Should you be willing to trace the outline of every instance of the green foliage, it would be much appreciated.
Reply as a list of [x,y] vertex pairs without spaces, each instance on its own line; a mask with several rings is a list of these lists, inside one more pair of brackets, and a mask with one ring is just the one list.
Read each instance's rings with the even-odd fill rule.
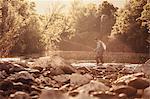
[[22,27],[22,29],[20,31],[21,34],[19,38],[18,37],[18,41],[11,51],[13,53],[29,54],[34,53],[43,53],[41,52],[45,50],[44,46],[47,44],[41,40],[43,39],[42,36],[42,26],[41,28],[42,24],[41,21],[37,15],[33,15],[29,17],[26,21],[26,25]]
[[116,20],[115,16],[116,18],[116,12],[118,8],[113,6],[112,4],[106,1],[103,2],[103,3],[99,5],[98,10],[98,11],[97,15],[99,20],[98,23],[97,28],[101,29],[99,30],[100,34],[99,32],[100,35],[98,36],[103,37],[103,36],[106,37],[109,35],[110,35],[112,27],[114,24]]
[[[147,0],[130,0],[129,4],[123,9],[119,9],[115,7],[110,3],[106,1],[98,5],[90,3],[85,5],[79,0],[74,0],[68,13],[63,10],[66,10],[63,5],[62,5],[57,2],[53,5],[50,6],[50,12],[46,15],[40,15],[36,13],[35,6],[35,2],[29,2],[26,0],[0,0],[1,13],[0,24],[0,56],[7,56],[11,54],[23,54],[42,53],[50,50],[55,49],[56,45],[60,46],[64,51],[66,48],[74,50],[75,47],[79,46],[79,49],[76,50],[80,50],[81,46],[85,49],[92,49],[93,45],[95,44],[94,39],[95,37],[104,38],[106,43],[108,35],[110,35],[112,41],[114,42],[116,41],[120,43],[113,43],[111,44],[116,44],[115,49],[108,47],[111,51],[122,51],[122,48],[124,49],[123,51],[132,51],[139,52],[144,51],[145,53],[148,49],[148,42],[150,42],[150,38],[149,34],[150,28],[150,3],[147,3]],[[64,46],[65,44],[69,44],[69,46]]]
[[[106,1],[104,1],[101,5],[100,3],[98,7],[96,4],[91,3],[83,6],[82,4],[81,6],[81,3],[76,1],[72,4],[71,15],[73,18],[75,22],[73,23],[75,23],[74,28],[75,28],[77,33],[80,34],[84,33],[85,32],[97,32],[99,36],[108,36],[109,33],[110,35],[111,29],[115,21],[115,13],[117,9],[118,8],[116,8],[111,4]],[[102,15],[106,15],[107,17],[107,19],[105,20],[101,20],[101,17]],[[99,27],[104,26],[101,28]],[[86,34],[89,35],[91,34]]]
[[[114,24],[113,29],[111,34],[111,38],[118,40],[126,46],[128,46],[129,49],[130,47],[132,51],[139,52],[144,52],[142,51],[146,52],[148,50],[147,47],[146,38],[148,33],[146,32],[148,32],[146,28],[141,26],[142,22],[139,19],[143,10],[143,7],[147,4],[146,0],[131,0],[127,6],[123,9],[117,12],[117,16],[115,26]],[[120,51],[123,49],[117,49],[115,50],[120,50]],[[120,46],[119,44],[118,46]],[[126,51],[128,51],[127,49]]]
[[63,38],[71,38],[73,35],[75,31],[75,29],[73,27],[73,22],[71,17],[66,15],[63,11],[63,9],[64,9],[62,5],[58,4],[57,4],[53,6],[52,5],[51,12],[50,11],[49,15],[45,16],[44,15],[42,21],[44,25],[43,30],[43,35],[42,33],[43,40],[46,44],[46,50],[51,50],[51,48],[55,48],[54,49],[56,48],[56,43],[60,42]]
[[[112,26],[114,25],[115,21],[115,13],[117,9],[116,7],[115,7],[111,4],[106,1],[101,4],[100,3],[98,7],[96,4],[89,3],[91,4],[82,5],[82,2],[77,0],[75,0],[72,4],[70,11],[70,15],[72,24],[71,24],[74,30],[75,30],[74,37],[70,39],[66,38],[63,38],[63,41],[58,45],[60,45],[60,49],[65,50],[91,50],[93,46],[94,48],[95,46],[94,38],[97,37],[98,37],[102,39],[108,38],[107,37],[111,32]],[[104,14],[107,18],[104,19],[100,17],[104,16]],[[74,47],[71,46],[73,45]],[[89,46],[91,47],[88,47]],[[69,48],[71,49],[68,49]]]
[[[148,31],[149,29],[148,33],[149,31],[148,36],[146,40],[149,44],[150,42],[150,3],[147,3],[144,7],[144,9],[141,15],[140,20],[142,21],[142,25],[143,27],[147,27]],[[148,47],[149,49],[149,46]]]
[[[0,31],[1,29],[0,35],[1,33],[0,46],[0,53],[2,57],[5,56],[7,56],[13,53],[13,54],[20,53],[31,53],[42,50],[44,49],[42,45],[43,45],[43,42],[41,42],[42,37],[40,36],[41,34],[39,33],[41,33],[38,15],[35,14],[34,9],[34,5],[32,2],[31,4],[29,3],[25,0],[13,0],[9,1],[5,0],[2,3],[1,1],[2,9],[2,18],[0,19],[1,21],[1,26]],[[8,10],[5,10],[6,9]]]
[[2,8],[2,9],[6,8],[7,10],[2,11],[1,25],[2,27],[0,28],[1,32],[0,31],[1,36],[0,43],[0,52],[1,56],[7,56],[11,54],[21,54],[25,55],[27,54],[38,53],[38,54],[51,50],[55,47],[55,43],[60,41],[62,37],[63,34],[67,35],[67,37],[71,37],[72,34],[73,36],[74,30],[71,25],[72,23],[69,16],[65,16],[65,14],[61,12],[63,8],[61,5],[57,4],[51,7],[51,12],[47,15],[42,16],[35,13],[35,5],[32,1],[31,3],[25,0],[12,0],[10,1],[5,1],[1,2]]
[[24,0],[20,1],[14,0],[10,1],[4,0],[5,1],[1,2],[2,8],[2,18],[0,19],[1,21],[1,27],[0,31],[1,30],[0,34],[1,34],[0,44],[1,44],[0,46],[1,56],[5,56],[8,55],[13,46],[15,45],[18,40],[18,36],[19,37],[21,33],[19,32],[21,28],[25,25],[26,21],[26,20],[24,19],[28,17],[24,15],[28,15],[27,9],[24,10],[26,11],[22,11],[23,12],[25,12],[23,17],[21,14],[21,11],[22,10],[19,10],[25,2]]

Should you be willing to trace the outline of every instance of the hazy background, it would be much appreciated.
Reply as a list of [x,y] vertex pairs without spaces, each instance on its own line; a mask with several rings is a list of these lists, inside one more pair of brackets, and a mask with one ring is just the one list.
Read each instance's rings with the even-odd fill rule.
[[[38,13],[43,14],[50,12],[49,11],[49,5],[50,5],[55,2],[59,2],[63,4],[66,8],[70,6],[70,3],[74,1],[75,0],[28,0],[30,1],[34,1],[36,5],[36,9]],[[82,0],[83,3],[93,3],[98,4],[103,2],[104,1],[108,1],[114,5],[115,6],[119,7],[120,8],[124,7],[124,5],[130,0]]]

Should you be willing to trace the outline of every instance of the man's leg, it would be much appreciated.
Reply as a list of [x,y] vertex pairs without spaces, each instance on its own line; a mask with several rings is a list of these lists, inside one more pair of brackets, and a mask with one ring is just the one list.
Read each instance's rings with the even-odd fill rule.
[[103,58],[103,54],[100,58],[101,63],[103,64],[104,63]]
[[96,61],[97,65],[98,65],[100,61],[99,62],[99,57],[96,56],[95,60],[96,58]]
[[101,53],[100,58],[101,63],[103,64],[104,63],[103,58],[103,53]]

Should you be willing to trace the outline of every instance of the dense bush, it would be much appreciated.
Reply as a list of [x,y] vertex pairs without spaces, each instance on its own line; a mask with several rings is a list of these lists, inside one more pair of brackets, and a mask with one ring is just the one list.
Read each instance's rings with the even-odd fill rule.
[[55,47],[54,46],[55,42],[59,42],[62,38],[60,37],[62,33],[68,33],[68,38],[70,34],[71,35],[74,30],[70,27],[71,25],[69,18],[62,13],[62,6],[56,3],[56,5],[52,6],[49,15],[41,15],[37,14],[35,9],[35,5],[33,2],[29,2],[26,0],[13,0],[9,1],[5,0],[0,2],[0,4],[2,8],[2,17],[0,20],[0,26],[1,24],[0,31],[0,56],[5,56],[17,54],[21,54],[23,55],[36,53],[40,54],[46,51],[51,50]]
[[[142,26],[142,21],[140,20],[142,12],[143,14],[145,13],[144,8],[144,7],[147,3],[147,0],[131,0],[127,6],[126,4],[126,7],[117,12],[117,16],[115,25],[113,27],[111,34],[112,42],[118,42],[118,44],[117,45],[110,49],[112,49],[116,51],[122,51],[122,49],[126,49],[124,51],[141,52],[148,52],[148,42],[146,40],[148,36],[148,28],[146,26]],[[115,47],[117,48],[115,49],[114,47]],[[144,17],[143,15],[142,17]]]
[[72,3],[72,6],[70,10],[70,15],[73,21],[73,27],[75,30],[74,37],[73,37],[70,39],[63,37],[61,42],[59,44],[61,50],[81,50],[85,51],[89,50],[93,50],[93,49],[95,46],[96,45],[94,39],[97,37],[107,42],[107,37],[110,35],[113,24],[114,26],[115,20],[115,13],[117,9],[116,7],[115,7],[110,3],[106,1],[105,1],[101,4],[98,5],[94,4],[91,3],[86,5],[82,5],[82,3],[77,0]]

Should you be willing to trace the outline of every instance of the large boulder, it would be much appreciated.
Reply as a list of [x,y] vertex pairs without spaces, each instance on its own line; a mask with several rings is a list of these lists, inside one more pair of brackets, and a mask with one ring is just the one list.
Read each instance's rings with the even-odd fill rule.
[[82,74],[90,73],[92,71],[87,67],[77,67],[77,71]]
[[13,67],[13,64],[8,62],[0,62],[0,71],[4,70],[9,73],[9,69]]
[[13,66],[9,69],[9,73],[14,74],[12,73],[23,71],[25,71],[24,67],[22,67],[22,66],[17,64],[13,64]]
[[7,91],[14,89],[13,88],[13,82],[11,81],[4,81],[6,80],[0,82],[0,90]]
[[150,97],[150,87],[149,87],[144,90],[143,99],[149,99]]
[[50,69],[52,73],[50,74],[57,76],[55,75],[66,74],[71,74],[77,72],[77,70],[66,61],[61,57],[60,57],[56,55],[49,57],[42,57],[36,60],[36,62],[32,64],[32,68],[34,68],[34,66],[46,68],[49,68]]
[[54,80],[52,80],[52,79],[48,77],[44,77],[42,74],[40,77],[35,79],[35,82],[39,84],[40,84],[40,86],[44,87],[45,86],[58,87],[60,87],[59,83],[58,83]]
[[76,86],[76,87],[86,84],[90,82],[91,79],[92,81],[93,77],[91,75],[87,74],[82,75],[80,74],[75,73],[71,75],[70,76],[70,83],[72,86]]
[[58,90],[54,90],[52,89],[48,90],[44,89],[43,91],[42,89],[42,92],[40,96],[40,99],[67,99],[65,95]]
[[17,82],[21,82],[27,84],[28,84],[34,81],[35,80],[33,76],[28,72],[26,71],[23,71],[16,73],[6,78],[8,80],[14,81]]
[[130,86],[125,85],[121,85],[119,86],[113,86],[113,90],[114,92],[119,94],[123,93],[127,95],[128,97],[132,97],[132,96],[136,95],[137,91],[137,89]]
[[66,74],[67,75],[62,75],[54,76],[53,79],[59,83],[65,83],[69,82],[70,78],[70,75]]
[[137,89],[144,89],[148,87],[149,87],[150,83],[146,78],[140,78],[136,77],[132,79],[131,78],[128,82],[128,85],[133,87]]
[[147,75],[147,77],[149,77],[150,79],[150,58],[149,60],[145,62],[146,63],[141,66],[142,71],[141,69],[141,71]]
[[68,63],[61,57],[55,56],[53,56],[51,62],[51,66],[55,68],[56,66],[60,68],[60,69],[64,71],[65,74],[71,74],[76,72],[76,69]]
[[114,84],[119,85],[126,85],[128,81],[129,81],[137,77],[144,77],[144,73],[135,73],[137,74],[126,75],[120,78],[118,78],[115,82],[114,80]]
[[20,65],[10,62],[0,62],[0,71],[6,71],[6,73],[11,74],[17,72],[24,71],[25,70],[24,67],[23,67]]
[[104,84],[100,82],[95,81],[91,81],[91,82],[76,89],[78,90],[75,91],[86,93],[88,93],[92,91],[108,91],[110,88]]

